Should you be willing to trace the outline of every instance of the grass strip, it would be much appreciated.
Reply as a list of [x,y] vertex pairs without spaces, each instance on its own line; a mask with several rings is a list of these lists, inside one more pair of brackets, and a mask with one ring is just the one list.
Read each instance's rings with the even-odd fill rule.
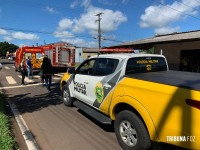
[[11,135],[10,125],[9,118],[10,117],[6,116],[5,111],[5,106],[6,96],[2,93],[0,91],[0,150],[10,150],[14,149],[14,145],[15,143],[14,139]]

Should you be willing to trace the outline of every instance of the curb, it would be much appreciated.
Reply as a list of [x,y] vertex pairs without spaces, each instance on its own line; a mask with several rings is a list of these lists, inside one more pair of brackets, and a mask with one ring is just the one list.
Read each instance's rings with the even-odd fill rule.
[[9,101],[8,102],[12,111],[14,115],[15,119],[16,120],[21,132],[26,144],[28,148],[28,150],[40,150],[39,146],[38,145],[33,137],[33,136],[26,123],[20,114],[16,106],[16,105]]

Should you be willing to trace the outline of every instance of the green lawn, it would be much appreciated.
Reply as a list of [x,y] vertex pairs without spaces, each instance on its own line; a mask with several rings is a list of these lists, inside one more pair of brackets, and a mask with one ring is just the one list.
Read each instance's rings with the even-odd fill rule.
[[9,120],[8,116],[5,115],[5,104],[6,96],[0,92],[0,150],[12,150],[16,148],[14,147],[15,143],[14,139],[11,135],[10,123]]

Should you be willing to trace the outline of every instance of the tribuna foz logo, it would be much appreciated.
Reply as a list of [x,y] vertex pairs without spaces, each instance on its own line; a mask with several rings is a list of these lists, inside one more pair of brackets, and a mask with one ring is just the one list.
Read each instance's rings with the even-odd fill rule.
[[195,136],[166,136],[168,142],[195,142]]

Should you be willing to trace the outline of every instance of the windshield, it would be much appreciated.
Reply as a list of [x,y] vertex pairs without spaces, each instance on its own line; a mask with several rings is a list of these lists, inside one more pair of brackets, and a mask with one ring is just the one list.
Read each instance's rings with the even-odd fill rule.
[[36,53],[36,59],[41,59],[43,57],[42,53]]
[[126,70],[126,74],[142,73],[151,72],[162,71],[166,71],[167,69],[167,65],[165,59],[166,58],[160,57],[133,57],[135,58],[130,58],[127,63]]

